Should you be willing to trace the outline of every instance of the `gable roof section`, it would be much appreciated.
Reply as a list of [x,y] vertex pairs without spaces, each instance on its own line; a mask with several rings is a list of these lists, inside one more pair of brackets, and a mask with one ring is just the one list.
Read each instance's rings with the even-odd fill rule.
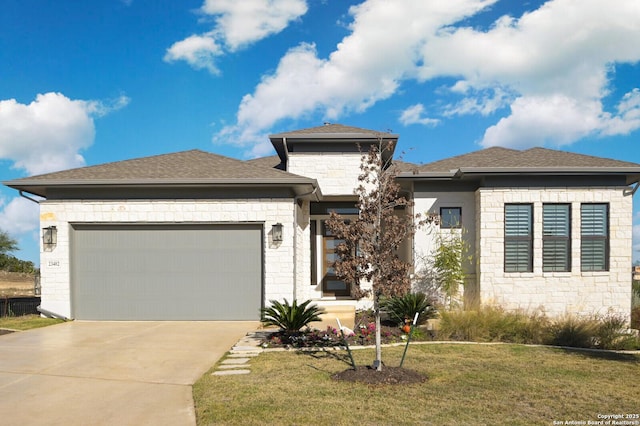
[[316,149],[321,152],[329,150],[329,146],[340,146],[339,150],[345,149],[350,150],[355,149],[355,144],[370,145],[376,143],[380,140],[389,141],[392,149],[383,151],[383,157],[386,162],[392,158],[394,150],[398,140],[398,135],[385,132],[370,130],[338,124],[326,123],[324,125],[290,132],[275,134],[269,136],[270,140],[282,162],[286,164],[287,162],[288,153],[296,150],[296,146],[305,148],[308,152]]
[[319,187],[316,180],[275,169],[198,150],[192,150],[175,153],[159,155],[67,170],[3,182],[8,186],[19,190],[46,197],[46,188],[51,187],[122,186],[196,186],[206,185],[213,186],[291,186],[298,193],[310,192]]
[[262,157],[246,160],[247,163],[257,165],[261,167],[274,168],[280,170],[285,170],[285,164],[281,161],[279,157],[274,155],[275,156]]
[[[533,175],[542,174],[565,175],[610,175],[614,174],[625,175],[630,183],[637,181],[640,177],[640,164],[543,148],[533,148],[522,151],[499,147],[493,147],[441,160],[420,166],[411,173],[415,177],[452,178],[467,175],[513,174],[518,175],[528,174]],[[404,173],[402,177],[408,177],[409,173]]]
[[293,139],[318,138],[323,137],[337,139],[341,138],[360,139],[376,139],[379,137],[397,139],[398,136],[387,132],[382,132],[339,124],[325,123],[324,125],[311,128],[297,130],[293,131],[270,135],[270,139],[280,139],[284,137]]

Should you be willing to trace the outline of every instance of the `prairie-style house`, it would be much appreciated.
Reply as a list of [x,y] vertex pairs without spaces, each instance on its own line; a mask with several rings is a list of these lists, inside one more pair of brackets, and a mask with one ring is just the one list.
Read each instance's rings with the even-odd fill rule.
[[[68,318],[98,320],[258,320],[260,309],[272,299],[310,299],[332,311],[367,306],[368,300],[351,300],[346,284],[332,273],[337,241],[323,224],[332,209],[346,217],[358,214],[353,193],[360,172],[361,152],[382,139],[396,145],[399,136],[336,124],[270,135],[277,156],[245,161],[196,150],[154,156],[68,170],[4,182],[30,198],[40,197],[42,310]],[[632,197],[640,179],[640,164],[540,148],[521,151],[495,147],[422,165],[397,162],[398,180],[414,203],[413,212],[437,214],[441,219],[438,229],[418,233],[401,249],[403,257],[412,260],[417,277],[432,252],[438,232],[462,232],[472,257],[465,265],[467,276],[463,298],[466,304],[493,303],[507,308],[542,309],[550,315],[614,313],[629,318],[631,299],[632,229]]]

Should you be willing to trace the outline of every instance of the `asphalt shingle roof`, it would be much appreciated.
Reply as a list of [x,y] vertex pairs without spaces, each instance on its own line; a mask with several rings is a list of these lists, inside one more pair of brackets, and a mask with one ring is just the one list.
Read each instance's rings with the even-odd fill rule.
[[418,172],[446,172],[462,168],[485,168],[489,169],[500,168],[599,168],[606,169],[630,167],[640,167],[640,164],[555,150],[543,148],[533,148],[522,151],[498,147],[492,147],[486,149],[429,163],[418,167]]
[[324,135],[337,134],[368,135],[374,139],[380,135],[387,137],[392,136],[390,133],[371,130],[339,124],[326,123],[325,125],[310,128],[297,130],[289,132],[281,133],[269,136],[272,138],[279,138],[284,137],[291,138],[302,135]]
[[127,160],[61,171],[15,180],[10,183],[19,183],[23,181],[45,181],[51,184],[58,182],[80,181],[112,181],[116,182],[151,181],[155,180],[162,181],[172,180],[181,181],[208,181],[237,179],[239,180],[282,181],[310,179],[262,165],[258,163],[247,162],[198,150],[186,151]]

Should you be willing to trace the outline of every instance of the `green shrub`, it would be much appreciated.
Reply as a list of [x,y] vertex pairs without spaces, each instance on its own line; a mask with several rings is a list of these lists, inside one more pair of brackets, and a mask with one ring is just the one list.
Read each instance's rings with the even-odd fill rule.
[[387,311],[390,319],[398,325],[404,324],[406,319],[413,321],[416,313],[419,313],[417,324],[422,324],[430,318],[434,318],[437,314],[433,301],[428,296],[423,293],[408,293],[404,295],[388,298],[381,301],[382,308]]
[[309,305],[311,301],[308,300],[298,305],[295,298],[290,306],[285,298],[284,304],[274,300],[270,301],[271,306],[267,308],[262,308],[261,311],[263,319],[262,322],[267,326],[272,325],[280,327],[283,330],[290,333],[298,331],[312,322],[321,320],[320,314],[324,311],[316,305]]

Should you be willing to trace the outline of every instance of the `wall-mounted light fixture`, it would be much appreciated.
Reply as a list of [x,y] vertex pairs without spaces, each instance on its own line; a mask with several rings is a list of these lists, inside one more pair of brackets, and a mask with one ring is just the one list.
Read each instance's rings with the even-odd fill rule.
[[52,250],[57,244],[57,230],[56,226],[50,226],[42,229],[43,233],[42,235],[43,241],[43,245],[46,250]]
[[272,226],[272,239],[274,243],[279,243],[283,241],[283,226],[281,223],[277,223],[273,225]]

